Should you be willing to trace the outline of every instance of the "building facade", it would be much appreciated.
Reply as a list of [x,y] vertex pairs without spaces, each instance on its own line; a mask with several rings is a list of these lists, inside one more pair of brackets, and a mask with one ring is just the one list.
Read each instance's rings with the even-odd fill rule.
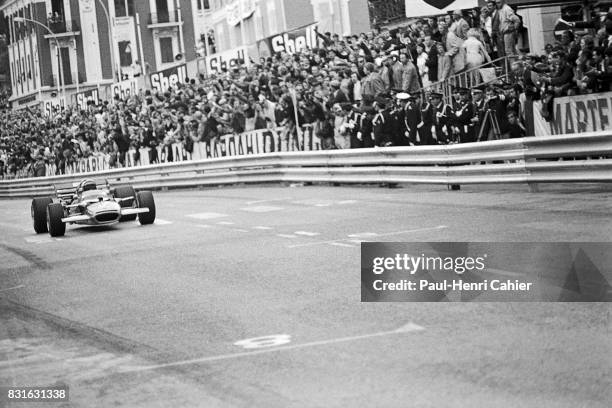
[[316,23],[320,32],[330,32],[346,35],[369,31],[370,26],[367,0],[209,0],[210,9],[195,19],[198,32],[203,34],[206,30],[213,29],[218,53],[243,45],[247,46],[270,36],[311,24]]
[[195,58],[195,28],[190,0],[2,0],[0,4],[0,10],[7,36],[10,71],[11,99],[14,108],[33,105],[60,95],[66,103],[70,103],[71,96],[80,91],[103,87],[131,76],[162,70]]
[[320,32],[332,32],[345,35],[369,30],[369,24],[367,0],[0,0],[0,16],[7,40],[10,71],[11,102],[14,108],[30,106],[59,96],[68,105],[76,93],[96,88],[103,89],[111,84],[133,76],[147,77],[149,73],[160,71],[186,62],[190,75],[197,71],[197,57],[204,57],[206,47],[209,55],[244,45],[250,45],[273,35],[305,26],[317,22]]

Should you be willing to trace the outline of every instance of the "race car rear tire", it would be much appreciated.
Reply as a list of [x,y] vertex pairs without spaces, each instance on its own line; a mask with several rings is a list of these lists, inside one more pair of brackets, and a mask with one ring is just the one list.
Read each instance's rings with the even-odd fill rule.
[[47,207],[53,201],[51,197],[46,197],[42,198],[33,198],[31,206],[31,214],[33,221],[33,226],[36,233],[44,233],[48,232],[47,221],[46,213]]
[[[135,205],[136,193],[135,189],[131,186],[123,186],[114,188],[114,197],[117,198],[134,197],[134,199],[126,200],[119,203],[122,208],[132,208],[136,207]],[[125,215],[120,217],[120,222],[130,221],[134,221],[138,214],[131,214],[129,215]]]
[[58,203],[52,203],[47,206],[47,218],[48,228],[49,232],[52,237],[61,236],[65,235],[65,223],[61,220],[64,215],[64,210],[62,204]]
[[156,214],[156,209],[154,200],[153,195],[151,191],[142,191],[137,193],[137,200],[139,208],[148,208],[150,212],[144,213],[139,213],[138,217],[140,224],[144,225],[151,224],[154,222]]

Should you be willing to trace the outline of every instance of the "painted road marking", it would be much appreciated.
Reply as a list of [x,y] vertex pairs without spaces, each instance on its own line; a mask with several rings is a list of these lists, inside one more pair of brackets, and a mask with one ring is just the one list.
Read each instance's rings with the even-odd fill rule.
[[[377,234],[378,237],[397,235],[427,231],[441,230],[442,229],[448,228],[448,226],[441,225],[434,227],[428,227],[416,229],[385,233]],[[308,243],[296,244],[288,246],[288,248],[304,247],[309,246],[324,244],[330,244],[330,243],[346,241],[349,240],[346,238],[339,239],[326,241],[317,241]]]
[[202,213],[199,213],[186,215],[186,217],[188,217],[198,219],[212,219],[226,217],[230,215],[226,214],[212,212],[206,212]]
[[262,230],[270,230],[274,229],[272,227],[264,226],[257,226],[253,227],[253,229]]
[[318,203],[320,204],[316,204],[313,206],[320,207],[327,207],[332,205],[329,203]]
[[344,247],[349,247],[353,248],[356,246],[349,244],[347,244],[339,242],[332,242],[328,244],[330,245]]
[[363,233],[349,234],[348,237],[353,238],[358,238],[371,237],[375,237],[379,235],[376,233],[370,232],[367,232]]
[[242,347],[246,349],[254,349],[270,347],[279,346],[285,344],[291,343],[291,336],[287,334],[279,334],[277,335],[272,335],[264,336],[253,338],[246,339],[235,342],[234,345]]
[[196,227],[205,228],[212,228],[213,226],[206,224],[195,224]]
[[334,344],[372,338],[379,337],[416,332],[425,330],[424,328],[413,323],[409,323],[397,329],[367,334],[310,342],[299,344],[288,345],[252,351],[227,354],[180,361],[169,363],[156,365],[135,367],[126,367],[120,370],[122,372],[137,372],[153,370],[162,368],[173,367],[195,364],[212,362],[244,357],[249,357],[254,355],[312,347]]
[[21,288],[25,287],[25,285],[17,285],[19,286],[9,287],[11,288],[0,289],[0,292],[8,291]]
[[268,212],[279,211],[284,209],[282,207],[270,206],[253,206],[251,207],[247,207],[241,208],[241,210],[251,212],[261,213]]
[[297,231],[293,233],[297,235],[310,236],[316,236],[321,234],[316,232],[301,231]]
[[282,201],[289,200],[293,199],[290,197],[286,197],[288,198],[271,199],[259,200],[246,202],[247,206],[248,205],[263,203],[267,202]]
[[245,229],[234,228],[231,230],[238,232],[245,232],[243,233],[249,232],[249,231]]
[[337,203],[343,205],[346,204],[353,204],[357,202],[356,200],[342,200],[344,201],[340,201]]
[[297,236],[296,235],[288,234],[275,234],[279,237],[286,238],[297,238]]
[[221,221],[216,223],[219,225],[235,225],[235,223],[234,222],[226,221]]
[[164,220],[165,219],[160,219],[156,218],[154,222],[157,225],[168,225],[173,223],[172,221]]

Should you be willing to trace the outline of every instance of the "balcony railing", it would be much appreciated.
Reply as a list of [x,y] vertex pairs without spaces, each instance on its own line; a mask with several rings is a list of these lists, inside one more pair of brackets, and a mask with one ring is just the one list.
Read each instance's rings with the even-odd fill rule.
[[149,25],[157,24],[172,23],[179,23],[180,20],[177,9],[172,11],[166,11],[154,13],[150,13],[149,18]]
[[75,32],[80,31],[78,26],[75,20],[61,21],[49,21],[48,25],[52,32],[56,34]]

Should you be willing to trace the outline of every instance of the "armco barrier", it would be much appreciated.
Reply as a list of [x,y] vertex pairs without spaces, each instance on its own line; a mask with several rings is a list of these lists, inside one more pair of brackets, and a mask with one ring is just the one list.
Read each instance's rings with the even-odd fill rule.
[[282,152],[245,156],[228,157],[109,170],[100,172],[14,180],[0,181],[0,197],[29,197],[51,194],[53,183],[76,182],[84,177],[106,177],[113,185],[132,184],[138,189],[152,189],[250,183],[291,182],[376,183],[419,183],[442,184],[579,182],[612,182],[612,134],[592,133],[587,134],[506,140],[445,146],[428,146],[297,152]]
[[[286,134],[283,127],[272,129],[260,129],[237,134],[230,134],[221,136],[208,142],[196,142],[193,146],[192,153],[188,153],[181,142],[163,146],[159,146],[155,148],[158,163],[177,162],[223,157],[251,155],[287,151],[302,151],[321,150],[319,140],[314,134],[314,129],[312,125],[303,125],[300,134],[290,135]],[[116,164],[111,166],[111,154],[99,154],[86,158],[82,158],[65,168],[65,174],[76,174],[97,171],[104,171],[116,168]],[[126,151],[125,160],[121,168],[149,165],[149,148],[140,148],[138,152],[134,150]],[[55,163],[48,163],[46,167],[46,175],[57,174]],[[25,178],[28,174],[21,174],[16,178]],[[171,155],[172,160],[168,160]]]

